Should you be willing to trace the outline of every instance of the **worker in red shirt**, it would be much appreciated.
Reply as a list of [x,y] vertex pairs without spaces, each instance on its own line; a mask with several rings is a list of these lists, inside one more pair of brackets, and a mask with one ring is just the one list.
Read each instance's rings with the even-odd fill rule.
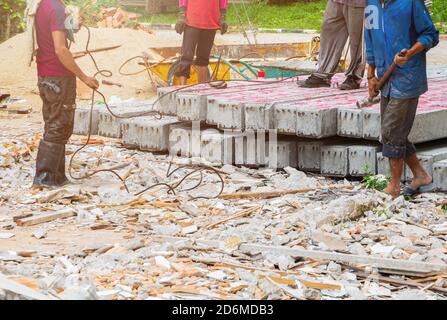
[[76,95],[76,76],[92,89],[96,89],[100,86],[97,80],[86,75],[78,66],[68,48],[68,38],[72,38],[71,18],[66,14],[66,9],[61,0],[42,0],[38,6],[34,24],[36,31],[38,49],[36,58],[38,74],[38,87],[43,104],[42,111],[45,125],[43,138],[40,142],[36,162],[36,172],[33,184],[34,187],[57,187],[66,184],[68,180],[65,174],[65,146],[73,132]]
[[[197,69],[199,83],[207,82],[208,68],[211,50],[215,40],[216,31],[220,30],[222,35],[228,31],[228,25],[226,21],[226,12],[228,5],[228,0],[179,0],[180,13],[178,21],[175,27],[176,31],[180,34],[184,33],[183,37],[182,52],[181,60],[175,74],[179,79],[181,84],[185,85],[190,77],[190,72],[191,64],[195,65]],[[193,56],[196,55],[195,61]]]

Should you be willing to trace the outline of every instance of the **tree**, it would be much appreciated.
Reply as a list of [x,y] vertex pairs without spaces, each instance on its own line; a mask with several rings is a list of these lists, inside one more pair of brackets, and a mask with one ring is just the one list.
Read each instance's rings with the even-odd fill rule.
[[26,6],[26,0],[0,0],[0,37],[3,36],[2,38],[5,40],[9,38],[12,33],[21,32],[24,28],[24,22],[23,17]]

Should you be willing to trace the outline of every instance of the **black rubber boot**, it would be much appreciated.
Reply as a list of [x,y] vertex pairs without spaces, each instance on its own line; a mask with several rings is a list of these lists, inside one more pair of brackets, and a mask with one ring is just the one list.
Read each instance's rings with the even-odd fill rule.
[[65,152],[65,145],[63,145],[63,151],[61,154],[59,161],[58,169],[56,175],[56,182],[61,186],[63,186],[69,184],[70,182],[67,177],[65,173],[65,159],[66,161]]
[[297,83],[299,87],[307,88],[311,88],[330,87],[331,85],[330,80],[323,79],[314,75],[312,75],[307,78],[307,79],[302,81],[298,81]]
[[58,176],[59,167],[61,160],[61,156],[63,153],[65,157],[65,145],[61,144],[57,144],[41,140],[39,146],[36,162],[36,174],[34,178],[33,187],[46,188],[50,188],[59,187],[62,180],[62,178]]

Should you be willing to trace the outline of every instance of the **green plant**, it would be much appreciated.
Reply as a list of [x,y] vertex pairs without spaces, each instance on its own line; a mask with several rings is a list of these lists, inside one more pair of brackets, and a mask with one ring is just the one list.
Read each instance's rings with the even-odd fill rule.
[[373,212],[375,216],[379,218],[381,217],[385,217],[387,219],[391,218],[392,215],[390,211],[384,208],[376,208]]
[[[291,4],[283,5],[268,5],[267,1],[251,2],[244,5],[237,3],[230,3],[227,16],[230,26],[241,28],[241,23],[246,30],[249,26],[248,20],[250,20],[252,26],[260,28],[274,28],[297,29],[311,29],[320,30],[327,1],[328,0],[315,0],[317,1],[305,2],[302,1]],[[166,23],[170,24],[175,23],[178,14],[172,13],[164,14],[144,15],[141,22]]]
[[433,15],[433,19],[440,32],[447,33],[447,0],[434,0],[432,9]]
[[388,184],[390,179],[387,177],[383,175],[377,175],[370,173],[363,178],[362,183],[367,189],[373,189],[381,191],[385,189]]

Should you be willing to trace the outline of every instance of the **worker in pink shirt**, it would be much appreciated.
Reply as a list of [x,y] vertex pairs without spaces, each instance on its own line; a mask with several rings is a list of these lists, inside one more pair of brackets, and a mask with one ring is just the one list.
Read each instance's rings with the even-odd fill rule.
[[199,83],[207,82],[208,68],[210,55],[214,42],[216,31],[220,30],[222,35],[228,31],[228,25],[226,21],[226,12],[228,5],[228,0],[179,0],[179,5],[180,9],[179,18],[175,28],[178,34],[183,34],[182,54],[180,63],[175,74],[180,79],[180,83],[184,85],[190,77],[191,64],[195,65],[197,70]]

